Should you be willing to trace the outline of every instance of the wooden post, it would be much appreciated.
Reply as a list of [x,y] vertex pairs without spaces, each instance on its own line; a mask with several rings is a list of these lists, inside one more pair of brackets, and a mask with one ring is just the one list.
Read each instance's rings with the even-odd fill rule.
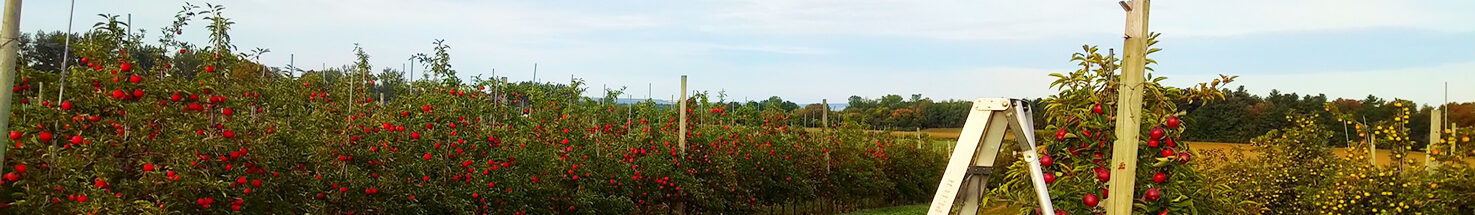
[[1443,122],[1443,108],[1435,108],[1431,113],[1429,132],[1429,141],[1425,148],[1425,170],[1431,170],[1439,167],[1439,161],[1433,158],[1435,152],[1431,149],[1443,140],[1441,137],[1444,129],[1442,128]]
[[684,155],[686,147],[687,119],[686,115],[687,107],[686,101],[687,77],[686,75],[681,75],[681,89],[679,105],[678,111],[679,121],[679,145],[682,155]]
[[1148,33],[1148,19],[1150,0],[1133,0],[1129,2],[1118,2],[1127,11],[1124,50],[1122,65],[1121,84],[1117,103],[1116,128],[1116,141],[1113,146],[1112,161],[1109,165],[1112,177],[1108,185],[1110,192],[1107,198],[1107,213],[1113,215],[1130,215],[1132,210],[1135,190],[1135,175],[1137,164],[1138,148],[1141,120],[1144,80],[1144,73],[1146,62],[1145,55]]
[[828,106],[827,99],[822,99],[822,130],[826,130],[827,131],[829,127],[828,122],[828,115],[829,111]]
[[[825,145],[826,147],[830,144],[830,139],[828,131],[829,127],[828,122],[828,115],[829,111],[828,106],[827,99],[822,99],[822,119],[821,130],[824,137],[821,145]],[[827,174],[831,172],[831,156],[827,148],[824,154],[826,163],[825,170]]]
[[[8,0],[6,3],[3,26],[0,26],[0,40],[7,41],[0,50],[0,88],[9,89],[13,87],[16,74],[19,46],[18,40],[20,36],[19,29],[19,19],[21,18],[22,0]],[[0,133],[7,133],[11,112],[12,97],[15,92],[8,90],[0,90]],[[4,163],[4,157],[5,151],[10,144],[5,144],[5,140],[0,140],[0,163]]]

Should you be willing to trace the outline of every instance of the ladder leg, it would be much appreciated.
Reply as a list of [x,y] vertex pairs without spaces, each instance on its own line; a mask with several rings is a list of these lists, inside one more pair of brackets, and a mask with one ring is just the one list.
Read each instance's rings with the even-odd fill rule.
[[982,206],[982,198],[985,193],[988,175],[979,175],[971,177],[967,177],[960,201],[962,201],[962,207],[957,211],[962,215],[970,215],[977,214]]

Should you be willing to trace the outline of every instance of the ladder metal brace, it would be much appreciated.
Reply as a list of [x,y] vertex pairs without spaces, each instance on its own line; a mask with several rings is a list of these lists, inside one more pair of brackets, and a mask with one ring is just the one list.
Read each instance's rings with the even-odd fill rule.
[[[977,214],[983,205],[982,198],[985,192],[988,179],[999,171],[994,171],[994,163],[1001,147],[1006,131],[1012,131],[1024,161],[1028,162],[1031,178],[1044,215],[1054,215],[1054,211],[1043,176],[1043,171],[1037,157],[1032,121],[1032,113],[1027,103],[1021,100],[997,98],[975,100],[931,204],[928,214],[939,215],[955,212],[959,214]],[[960,204],[954,203],[961,200]]]

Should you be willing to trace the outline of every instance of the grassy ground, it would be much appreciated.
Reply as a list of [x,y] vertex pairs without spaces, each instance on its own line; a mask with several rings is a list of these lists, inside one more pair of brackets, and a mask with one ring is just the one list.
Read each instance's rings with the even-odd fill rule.
[[[929,205],[925,204],[918,204],[916,205],[910,205],[881,208],[859,211],[845,214],[848,215],[905,215],[926,214],[928,209]],[[1006,206],[1001,204],[984,210],[982,214],[1010,214],[1017,213],[1018,209],[1019,208]]]
[[845,215],[899,215],[922,214],[926,214],[929,205],[919,204],[917,205],[911,205],[882,208],[872,209],[848,213]]
[[[920,131],[921,134],[925,134],[935,138],[958,138],[961,128],[933,128],[929,129],[924,129]],[[899,136],[910,137],[914,136],[919,132],[913,131],[893,131],[892,134]],[[803,128],[810,131],[819,131],[821,128]]]

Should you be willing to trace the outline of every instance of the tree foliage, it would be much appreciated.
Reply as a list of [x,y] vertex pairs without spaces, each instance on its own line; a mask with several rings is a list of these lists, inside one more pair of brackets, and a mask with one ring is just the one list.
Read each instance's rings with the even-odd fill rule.
[[[122,31],[114,16],[103,16],[105,21],[73,43],[74,67],[45,70],[21,64],[10,137],[14,144],[5,157],[6,172],[0,180],[0,211],[22,214],[354,214],[621,214],[684,211],[692,213],[756,213],[777,205],[824,200],[852,209],[864,202],[911,203],[926,200],[942,170],[942,152],[881,132],[867,131],[855,123],[841,123],[836,129],[810,130],[791,127],[792,109],[730,109],[700,93],[688,98],[694,108],[683,114],[650,102],[628,105],[600,102],[586,96],[582,80],[564,84],[512,83],[496,80],[460,81],[449,64],[449,45],[437,39],[434,56],[425,61],[440,80],[405,81],[392,69],[375,75],[366,50],[354,48],[355,64],[287,76],[261,73],[270,70],[235,52],[227,33],[232,22],[222,15],[223,5],[185,6],[174,25],[163,30],[177,34],[199,14],[209,21],[210,45],[198,46],[168,36],[157,45],[141,44],[141,36]],[[688,133],[678,133],[678,114],[689,116]],[[684,135],[688,142],[683,152],[677,140]],[[138,50],[156,50],[158,54],[141,55]],[[57,89],[67,90],[58,102]],[[143,58],[158,62],[145,67]]]

